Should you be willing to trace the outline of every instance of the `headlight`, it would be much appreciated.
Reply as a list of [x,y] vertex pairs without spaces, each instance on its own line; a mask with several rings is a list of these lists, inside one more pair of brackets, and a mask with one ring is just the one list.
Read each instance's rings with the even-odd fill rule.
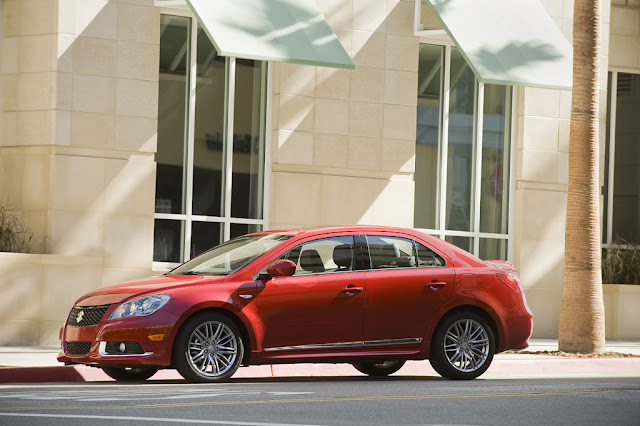
[[147,316],[157,311],[168,302],[172,298],[168,295],[164,294],[157,294],[155,295],[143,296],[126,302],[117,307],[111,314],[108,319],[109,320],[117,319],[136,316]]

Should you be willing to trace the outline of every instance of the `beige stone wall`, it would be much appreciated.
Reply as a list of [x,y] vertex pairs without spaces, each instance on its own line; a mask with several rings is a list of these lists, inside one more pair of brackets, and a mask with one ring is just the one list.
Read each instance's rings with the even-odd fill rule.
[[319,0],[319,7],[356,65],[355,70],[347,70],[274,63],[273,84],[273,117],[271,199],[271,228],[304,227],[358,223],[413,226],[413,179],[415,146],[418,56],[419,40],[413,34],[414,2],[401,0]]
[[100,259],[100,274],[93,276],[90,285],[94,287],[151,274],[155,183],[154,154],[156,150],[160,11],[151,0],[2,0],[2,55],[1,62],[2,104],[0,150],[0,201],[11,205],[35,234],[34,252],[83,258],[88,256]]
[[[563,273],[565,220],[568,177],[569,125],[571,109],[571,91],[531,88],[519,88],[516,121],[517,131],[515,144],[517,151],[516,160],[515,241],[514,262],[521,275],[529,304],[534,314],[534,337],[557,337]],[[601,165],[604,161],[604,153],[606,118],[606,97],[610,6],[603,1],[603,38],[601,51],[600,116]],[[542,0],[545,8],[571,43],[572,37],[573,1]]]
[[100,257],[46,255],[7,253],[0,253],[0,273],[4,277],[0,282],[0,292],[3,296],[0,302],[0,345],[39,344],[50,345],[58,344],[59,329],[63,324],[75,300],[83,294],[95,288],[94,282],[100,281],[102,273],[102,261]]
[[631,71],[636,73],[640,72],[640,0],[612,0],[611,11],[611,31],[609,46],[611,53],[609,59],[609,67]]

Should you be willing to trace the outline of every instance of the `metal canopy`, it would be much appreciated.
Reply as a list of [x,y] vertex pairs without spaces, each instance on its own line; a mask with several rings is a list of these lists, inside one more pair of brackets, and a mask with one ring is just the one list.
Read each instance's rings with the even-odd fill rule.
[[295,63],[321,66],[354,69],[354,64],[313,0],[186,0],[189,6],[220,55],[249,59]]
[[479,80],[485,83],[538,87],[571,90],[572,82],[572,47],[538,0],[426,0],[452,39],[460,49]]

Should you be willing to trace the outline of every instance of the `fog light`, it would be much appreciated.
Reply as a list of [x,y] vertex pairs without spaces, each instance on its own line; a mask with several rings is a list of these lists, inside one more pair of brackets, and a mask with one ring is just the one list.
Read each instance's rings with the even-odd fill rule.
[[165,334],[155,334],[147,336],[149,337],[147,338],[152,341],[156,341],[158,342],[163,340],[165,336]]
[[126,349],[126,346],[124,342],[122,342],[118,347],[118,349],[119,351],[124,353]]

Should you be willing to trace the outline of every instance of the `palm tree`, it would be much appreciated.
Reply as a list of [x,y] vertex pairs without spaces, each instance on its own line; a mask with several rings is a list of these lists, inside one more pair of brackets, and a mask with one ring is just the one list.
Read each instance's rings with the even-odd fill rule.
[[597,353],[604,351],[605,338],[601,270],[601,251],[599,211],[599,58],[601,35],[601,0],[574,0],[573,50],[573,77],[569,153],[569,178],[566,219],[564,275],[559,326],[559,350],[568,352]]

